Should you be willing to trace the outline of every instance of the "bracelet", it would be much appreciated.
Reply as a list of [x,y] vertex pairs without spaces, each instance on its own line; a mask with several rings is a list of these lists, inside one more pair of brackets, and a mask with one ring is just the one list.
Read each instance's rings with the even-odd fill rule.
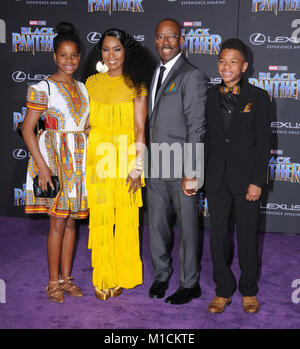
[[136,172],[140,175],[143,171],[144,167],[144,159],[142,155],[138,155],[136,158],[135,167]]

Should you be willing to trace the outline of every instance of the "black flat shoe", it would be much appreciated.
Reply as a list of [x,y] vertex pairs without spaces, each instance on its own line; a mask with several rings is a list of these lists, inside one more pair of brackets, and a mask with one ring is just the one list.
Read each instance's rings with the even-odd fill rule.
[[198,287],[190,288],[180,288],[172,295],[167,298],[166,298],[165,302],[169,304],[175,304],[177,305],[189,303],[192,299],[197,298],[201,296],[201,291],[200,286],[196,286]]
[[165,291],[166,291],[168,287],[168,283],[167,282],[155,281],[152,285],[150,289],[149,290],[149,297],[154,299],[163,298],[165,295]]

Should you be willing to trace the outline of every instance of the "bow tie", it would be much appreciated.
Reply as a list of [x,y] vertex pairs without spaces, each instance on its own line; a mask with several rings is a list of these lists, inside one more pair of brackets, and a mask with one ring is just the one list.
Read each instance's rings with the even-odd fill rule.
[[239,95],[240,91],[240,87],[239,85],[235,85],[231,87],[229,87],[221,85],[220,87],[219,85],[219,92],[222,94],[232,93],[236,95]]

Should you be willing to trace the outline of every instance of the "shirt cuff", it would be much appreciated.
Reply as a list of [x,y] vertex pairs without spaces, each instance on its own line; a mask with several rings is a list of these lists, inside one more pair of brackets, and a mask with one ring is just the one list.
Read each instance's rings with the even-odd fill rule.
[[261,188],[263,186],[261,184],[257,183],[250,183],[256,186]]

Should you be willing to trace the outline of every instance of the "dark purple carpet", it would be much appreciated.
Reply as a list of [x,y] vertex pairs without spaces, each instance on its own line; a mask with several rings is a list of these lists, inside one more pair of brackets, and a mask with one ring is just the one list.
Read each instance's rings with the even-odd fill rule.
[[[291,287],[293,280],[300,279],[300,235],[260,234],[260,253],[262,257],[262,267],[259,285],[260,289],[258,296],[262,310],[257,314],[245,314],[242,309],[242,300],[238,290],[234,295],[232,303],[223,314],[215,315],[207,313],[207,307],[214,294],[214,284],[212,280],[212,267],[209,250],[209,231],[205,232],[200,285],[202,289],[202,296],[186,305],[176,306],[167,304],[162,300],[153,300],[148,297],[148,290],[152,282],[152,268],[149,247],[148,226],[143,229],[143,243],[144,284],[132,290],[125,290],[121,296],[104,302],[95,298],[91,281],[90,252],[87,248],[88,234],[87,224],[80,224],[78,244],[72,274],[84,293],[84,297],[77,299],[66,296],[65,304],[55,304],[48,301],[45,291],[48,276],[46,250],[48,219],[14,218],[0,217],[0,278],[6,282],[6,303],[0,303],[0,329],[158,329],[279,329],[295,329],[300,327],[300,303],[292,302],[292,294],[295,289]],[[167,294],[173,293],[178,287],[178,271],[177,244],[174,246],[174,272]],[[236,249],[232,268],[237,278],[239,274]]]

